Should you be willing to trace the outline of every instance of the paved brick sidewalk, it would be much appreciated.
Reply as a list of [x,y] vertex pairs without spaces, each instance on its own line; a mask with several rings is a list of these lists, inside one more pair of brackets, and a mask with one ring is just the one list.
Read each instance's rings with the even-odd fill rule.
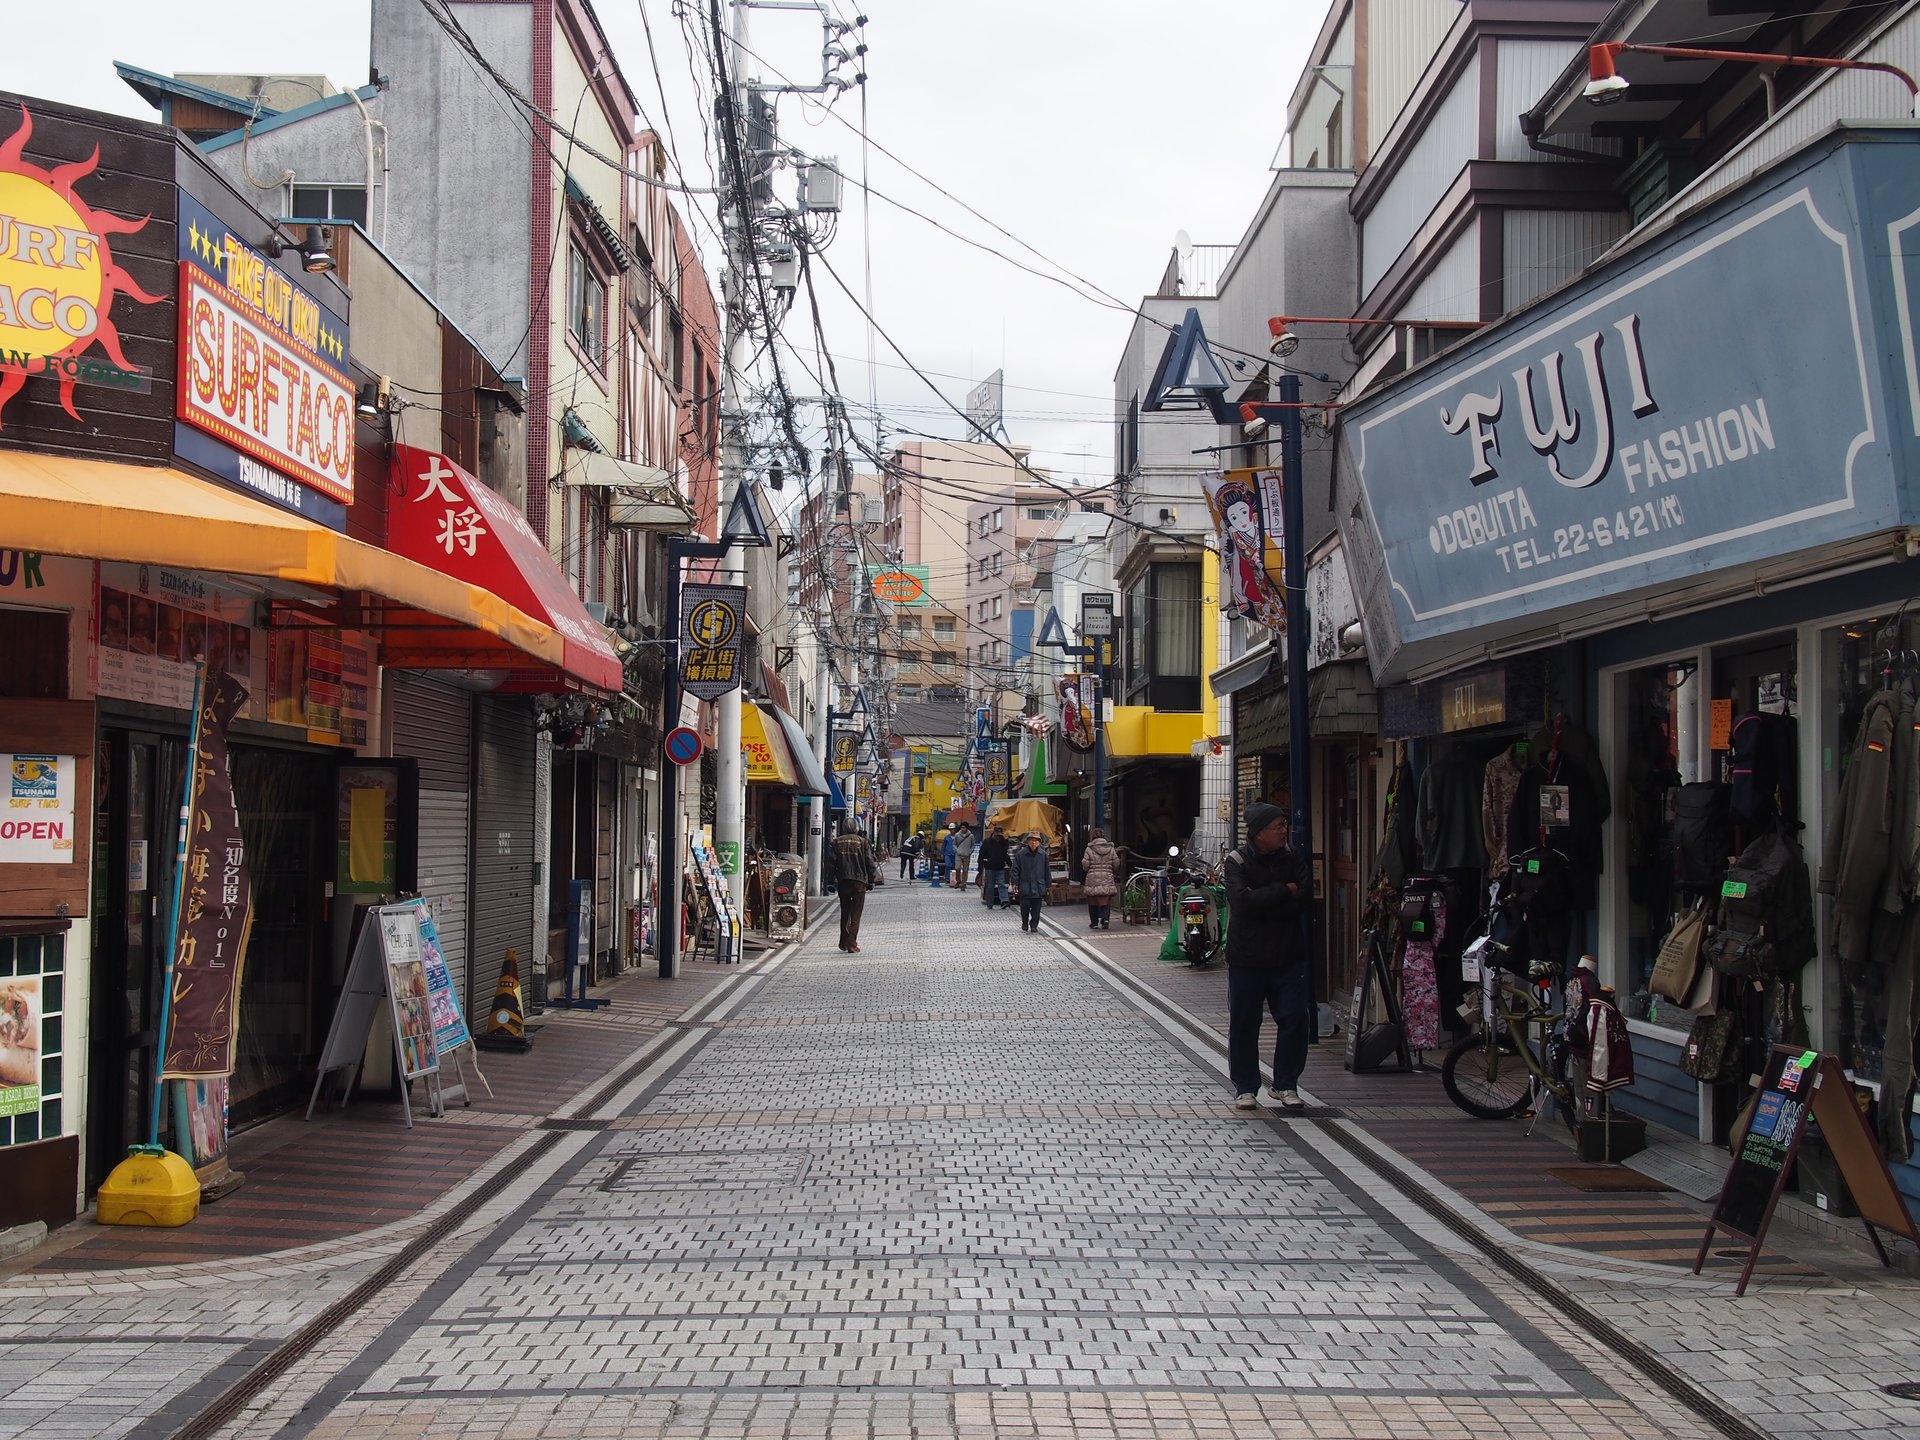
[[494,1094],[475,1081],[471,1107],[454,1105],[444,1119],[426,1118],[416,1094],[414,1127],[407,1130],[397,1100],[360,1096],[345,1111],[324,1109],[306,1122],[303,1109],[235,1136],[232,1161],[247,1182],[226,1197],[205,1206],[198,1220],[176,1230],[100,1226],[84,1217],[11,1266],[48,1272],[107,1270],[265,1254],[355,1235],[420,1213],[481,1168],[536,1122],[613,1074],[645,1039],[712,993],[733,969],[689,961],[675,980],[662,980],[650,970],[630,972],[595,989],[610,1004],[594,1011],[551,1009],[531,1019],[535,1044],[526,1054],[482,1051],[479,1060]]
[[[1483,1121],[1463,1114],[1446,1096],[1437,1071],[1443,1051],[1423,1057],[1433,1067],[1414,1072],[1353,1074],[1343,1068],[1344,1035],[1313,1046],[1304,1083],[1310,1093],[1527,1240],[1563,1246],[1606,1258],[1658,1263],[1691,1270],[1703,1231],[1706,1207],[1674,1191],[1584,1192],[1551,1171],[1584,1169],[1560,1127],[1545,1119],[1528,1136],[1526,1121]],[[1132,925],[1089,934],[1081,911],[1062,909],[1052,917],[1077,941],[1087,943],[1124,971],[1225,1036],[1227,1023],[1225,967],[1200,970],[1157,959],[1161,931]],[[1829,1256],[1843,1279],[1868,1271],[1870,1257],[1801,1241],[1781,1229],[1756,1273],[1813,1276],[1821,1271],[1786,1250]],[[1742,1261],[1710,1253],[1709,1273],[1737,1273]],[[1262,1054],[1271,1057],[1271,1030]]]

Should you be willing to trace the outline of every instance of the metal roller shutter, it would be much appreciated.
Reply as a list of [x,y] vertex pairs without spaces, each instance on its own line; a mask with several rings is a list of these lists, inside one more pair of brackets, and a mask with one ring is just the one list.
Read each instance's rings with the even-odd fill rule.
[[478,704],[474,782],[475,814],[472,872],[474,878],[473,951],[477,989],[488,1002],[506,952],[510,948],[519,953],[523,986],[528,985],[528,947],[533,925],[535,843],[534,809],[535,727],[531,705],[520,699],[483,695]]
[[472,696],[467,690],[411,672],[395,671],[387,677],[393,708],[393,752],[417,760],[419,780],[418,873],[420,892],[429,904],[454,986],[464,1009],[469,988],[468,893],[470,838],[469,779],[472,761]]
[[615,943],[616,901],[618,781],[620,766],[616,759],[601,755],[597,760],[596,797],[595,918],[595,974],[603,978],[617,970],[612,952]]

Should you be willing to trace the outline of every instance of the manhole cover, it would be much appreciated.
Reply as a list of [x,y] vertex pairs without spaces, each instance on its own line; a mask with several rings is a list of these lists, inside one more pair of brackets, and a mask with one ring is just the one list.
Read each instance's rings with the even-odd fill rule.
[[1912,1400],[1920,1400],[1920,1381],[1904,1381],[1888,1384],[1883,1387],[1884,1392],[1897,1398]]

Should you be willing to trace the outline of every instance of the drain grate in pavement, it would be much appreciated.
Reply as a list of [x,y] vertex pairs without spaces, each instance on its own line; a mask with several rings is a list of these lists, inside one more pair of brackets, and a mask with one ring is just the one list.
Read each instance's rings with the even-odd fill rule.
[[547,1117],[539,1122],[539,1128],[547,1130],[586,1132],[597,1132],[609,1130],[614,1122],[610,1120],[560,1117]]
[[765,1154],[739,1153],[640,1155],[620,1160],[599,1189],[609,1193],[656,1192],[666,1190],[691,1190],[724,1187],[729,1189],[797,1185],[806,1179],[810,1166],[810,1156],[803,1152]]

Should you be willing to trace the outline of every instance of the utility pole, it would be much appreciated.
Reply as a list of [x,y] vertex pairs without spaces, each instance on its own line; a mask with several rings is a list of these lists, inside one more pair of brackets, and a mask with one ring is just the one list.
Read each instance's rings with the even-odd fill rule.
[[[748,6],[737,2],[731,6],[731,33],[726,43],[728,91],[724,120],[730,133],[723,141],[723,169],[732,168],[732,156],[741,161],[734,185],[724,188],[720,208],[728,248],[722,286],[726,340],[722,387],[721,515],[730,515],[740,486],[747,483],[743,372],[750,362],[750,331],[746,321],[749,291],[756,279],[750,209],[753,180],[744,167],[756,163],[745,122],[744,103],[750,96],[740,69],[747,45]],[[715,849],[737,907],[744,913],[744,769],[741,745],[741,711],[745,676],[741,685],[727,691],[717,702]],[[737,558],[722,561],[724,583],[746,584],[745,563]],[[720,43],[720,0],[709,0],[716,44]]]
[[[1293,811],[1290,828],[1291,844],[1305,852],[1311,869],[1313,846],[1311,791],[1311,738],[1308,660],[1309,619],[1305,560],[1301,406],[1301,382],[1297,375],[1285,374],[1279,380],[1282,471],[1283,545],[1289,721],[1289,779]],[[1303,953],[1313,956],[1315,908],[1310,904],[1301,910]]]

